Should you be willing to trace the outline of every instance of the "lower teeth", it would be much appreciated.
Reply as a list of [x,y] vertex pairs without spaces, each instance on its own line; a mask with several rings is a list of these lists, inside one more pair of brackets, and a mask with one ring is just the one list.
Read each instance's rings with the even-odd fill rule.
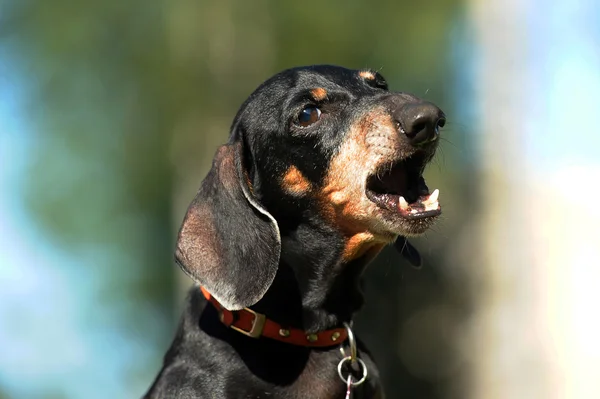
[[399,196],[398,207],[401,210],[410,212],[411,214],[415,214],[424,211],[429,211],[436,210],[439,206],[438,197],[439,199],[439,191],[437,188],[433,193],[429,195],[426,199],[421,201],[417,200],[417,202],[411,205],[406,200],[403,196]]

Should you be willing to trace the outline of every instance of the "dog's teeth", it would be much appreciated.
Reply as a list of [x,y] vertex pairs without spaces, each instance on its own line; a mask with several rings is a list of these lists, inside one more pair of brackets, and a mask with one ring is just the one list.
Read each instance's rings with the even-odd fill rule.
[[407,210],[408,210],[409,206],[408,202],[403,198],[405,197],[400,196],[399,201],[399,203],[400,209]]
[[439,196],[439,191],[437,188],[426,200],[421,203],[424,205],[426,211],[429,210],[434,210],[438,208],[439,206],[438,200]]
[[439,195],[439,191],[437,188],[433,193],[429,195],[429,196],[426,200],[422,201],[422,204],[425,206],[437,204]]
[[431,195],[429,197],[426,202],[427,203],[432,204],[437,202],[439,195],[439,190],[437,189],[435,189]]

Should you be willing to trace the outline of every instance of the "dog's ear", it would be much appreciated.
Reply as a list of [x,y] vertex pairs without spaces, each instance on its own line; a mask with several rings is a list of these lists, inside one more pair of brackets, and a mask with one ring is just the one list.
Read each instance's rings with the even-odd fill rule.
[[238,139],[220,147],[215,156],[212,167],[202,184],[195,198],[188,209],[179,233],[175,256],[177,262],[187,274],[200,284],[226,308],[230,310],[238,310],[256,303],[262,298],[272,283],[278,268],[281,246],[279,229],[276,221],[253,195],[244,160],[243,140]]
[[420,268],[422,265],[422,260],[420,255],[417,249],[403,236],[399,236],[395,242],[394,241],[394,246],[398,252],[402,254],[414,268]]

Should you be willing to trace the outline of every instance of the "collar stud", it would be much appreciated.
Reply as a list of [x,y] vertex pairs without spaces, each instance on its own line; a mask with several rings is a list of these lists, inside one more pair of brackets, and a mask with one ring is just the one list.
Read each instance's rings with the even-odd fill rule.
[[289,337],[290,335],[290,331],[287,329],[282,329],[284,328],[280,329],[279,330],[279,335],[282,337]]
[[306,338],[310,343],[315,342],[319,339],[318,338],[317,334],[310,334],[306,336]]

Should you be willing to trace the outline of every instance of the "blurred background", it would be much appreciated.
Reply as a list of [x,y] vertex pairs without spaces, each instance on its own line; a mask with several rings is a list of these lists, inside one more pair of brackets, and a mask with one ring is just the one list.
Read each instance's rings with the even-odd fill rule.
[[423,270],[413,270],[390,248],[367,271],[367,306],[357,318],[357,330],[375,354],[390,398],[600,398],[600,269],[599,194],[600,168],[597,94],[600,90],[600,3],[593,0],[466,0],[285,2],[281,1],[119,0],[0,0],[0,398],[140,398],[152,381],[171,340],[189,281],[172,262],[173,243],[185,210],[208,169],[216,147],[227,139],[229,126],[238,107],[257,85],[283,68],[324,63],[380,70],[394,90],[407,91],[437,103],[449,116],[442,147],[426,174],[429,186],[440,188],[445,217],[429,234],[413,242],[426,260]]

